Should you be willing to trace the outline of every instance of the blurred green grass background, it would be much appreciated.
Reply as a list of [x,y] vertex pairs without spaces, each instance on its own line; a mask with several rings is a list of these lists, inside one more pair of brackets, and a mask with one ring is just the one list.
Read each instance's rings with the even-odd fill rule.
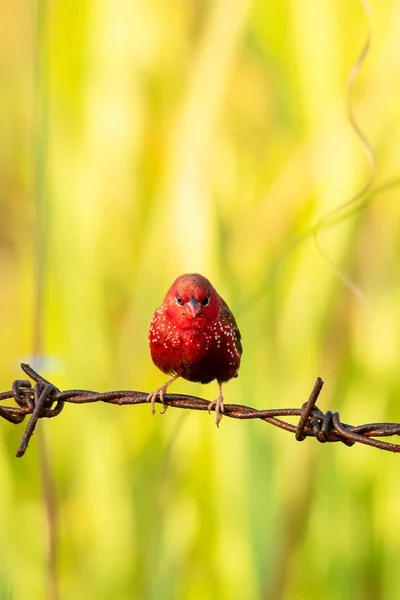
[[[399,188],[377,195],[366,209],[320,235],[320,242],[338,266],[361,287],[368,306],[361,304],[317,251],[311,236],[296,246],[295,242],[321,217],[353,196],[368,178],[368,163],[346,117],[346,81],[367,34],[367,21],[358,1],[280,2],[209,0],[109,0],[24,3],[4,0],[0,25],[0,284],[0,390],[6,390],[21,373],[17,364],[32,351],[34,280],[35,199],[38,183],[46,191],[44,240],[47,256],[42,345],[53,367],[42,373],[62,388],[151,390],[166,379],[151,363],[147,345],[147,325],[173,279],[183,272],[198,271],[209,277],[235,313],[243,335],[244,353],[240,376],[225,387],[225,402],[249,404],[258,408],[300,406],[306,399],[318,374],[326,381],[319,407],[340,411],[344,422],[399,421],[400,245]],[[172,410],[153,418],[148,407],[68,406],[59,418],[43,423],[56,485],[59,524],[58,555],[60,597],[64,599],[259,599],[400,599],[400,532],[398,456],[368,448],[295,441],[291,436],[264,423],[223,420],[218,431],[211,415]],[[37,435],[23,460],[13,457],[24,428],[0,422],[0,598],[39,599],[46,597],[47,525],[41,490]],[[374,43],[353,91],[353,108],[377,155],[376,186],[399,174],[400,7],[393,1],[372,2]],[[216,384],[203,386],[179,380],[173,391],[215,398]],[[37,35],[37,10],[42,14]]]

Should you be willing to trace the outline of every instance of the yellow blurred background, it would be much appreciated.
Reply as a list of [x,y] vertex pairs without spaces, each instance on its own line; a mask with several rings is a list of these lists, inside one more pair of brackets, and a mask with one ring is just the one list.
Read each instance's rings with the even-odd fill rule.
[[[342,0],[270,2],[259,0],[121,0],[34,2],[3,0],[0,23],[0,336],[0,391],[22,375],[17,364],[32,353],[35,285],[35,233],[40,226],[45,277],[43,347],[46,360],[41,372],[60,388],[152,390],[166,379],[151,363],[147,343],[148,323],[174,277],[195,270],[207,275],[235,313],[243,336],[244,353],[240,376],[225,387],[225,401],[262,408],[302,406],[319,374],[326,382],[319,403],[321,409],[339,410],[344,422],[399,421],[400,241],[399,186],[384,190],[334,228],[320,231],[319,242],[336,266],[361,289],[361,299],[344,283],[307,234],[314,223],[357,193],[369,177],[368,160],[346,117],[346,81],[366,39],[368,23],[360,2]],[[210,415],[169,409],[166,415],[152,417],[148,406],[123,407],[95,404],[67,407],[57,419],[42,421],[56,490],[58,517],[57,548],[59,598],[79,600],[180,599],[184,600],[261,598],[271,600],[400,598],[400,498],[399,456],[366,447],[294,441],[294,437],[265,423],[224,419],[218,431]],[[0,420],[0,598],[23,600],[47,597],[48,525],[43,497],[37,433],[23,459],[14,458],[24,428]],[[376,154],[375,188],[398,177],[400,158],[400,8],[397,2],[372,0],[373,45],[352,92],[354,111]],[[171,391],[216,398],[217,385],[202,386],[179,380]]]

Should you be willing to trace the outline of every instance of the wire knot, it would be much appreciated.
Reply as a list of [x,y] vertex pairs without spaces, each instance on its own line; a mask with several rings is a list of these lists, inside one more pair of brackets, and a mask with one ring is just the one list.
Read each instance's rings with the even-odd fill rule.
[[31,414],[30,420],[22,438],[20,445],[15,456],[20,457],[24,455],[26,451],[31,437],[40,418],[52,418],[60,414],[64,406],[64,401],[59,399],[60,390],[50,382],[40,377],[35,377],[36,383],[33,389],[29,380],[17,380],[13,383],[12,390],[14,398],[20,409],[14,409],[15,414],[9,414],[8,419],[15,423],[21,422],[27,414]]
[[[334,413],[329,410],[324,414],[317,408],[315,408],[307,419],[304,426],[301,418],[300,420],[301,426],[296,429],[296,439],[299,441],[303,441],[307,436],[306,431],[317,439],[320,443],[335,442],[341,442],[348,446],[353,446],[355,442],[342,435],[340,431],[338,431],[337,424],[341,424],[338,411]],[[307,403],[302,406],[302,411],[306,411],[308,403]]]
[[323,382],[318,377],[316,383],[307,402],[302,405],[300,419],[295,433],[296,441],[304,441],[309,435],[313,435],[320,443],[333,442],[341,442],[348,446],[354,445],[355,441],[348,439],[348,436],[343,435],[343,426],[340,421],[339,413],[328,410],[325,414],[316,406],[316,402],[322,388]]

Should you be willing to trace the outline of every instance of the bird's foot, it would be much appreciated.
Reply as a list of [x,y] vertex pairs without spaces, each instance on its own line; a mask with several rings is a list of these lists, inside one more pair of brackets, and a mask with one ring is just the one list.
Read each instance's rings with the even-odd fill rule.
[[154,416],[155,412],[155,405],[158,395],[163,406],[163,408],[160,414],[164,414],[169,406],[164,404],[164,396],[170,384],[174,382],[179,376],[178,374],[172,378],[163,384],[163,385],[156,389],[148,395],[146,401],[151,403],[151,411]]
[[161,414],[165,413],[167,407],[164,403],[164,394],[167,389],[167,387],[164,383],[164,385],[158,388],[152,392],[148,395],[146,401],[151,403],[151,411],[154,416],[155,412],[155,405],[157,397],[158,396],[160,397],[160,401],[164,406],[162,412],[161,410]]
[[216,420],[216,424],[219,428],[219,424],[222,418],[222,413],[224,413],[224,406],[223,401],[222,386],[223,385],[219,384],[219,394],[217,399],[212,401],[209,405],[208,410],[209,414],[210,412],[215,405]]

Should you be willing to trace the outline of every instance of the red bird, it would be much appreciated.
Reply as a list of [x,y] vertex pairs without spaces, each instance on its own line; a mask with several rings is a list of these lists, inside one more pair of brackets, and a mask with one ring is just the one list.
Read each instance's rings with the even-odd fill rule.
[[147,401],[151,403],[153,415],[155,411],[155,402],[158,394],[162,403],[168,386],[180,377],[195,382],[206,384],[216,379],[219,386],[219,397],[208,406],[209,413],[215,404],[217,426],[224,412],[222,388],[221,384],[238,375],[242,352],[241,335],[233,315],[225,302],[206,278],[198,274],[186,274],[177,278],[168,291],[161,306],[154,312],[149,331],[149,343],[152,360],[157,367],[166,374],[174,376],[147,396]]

